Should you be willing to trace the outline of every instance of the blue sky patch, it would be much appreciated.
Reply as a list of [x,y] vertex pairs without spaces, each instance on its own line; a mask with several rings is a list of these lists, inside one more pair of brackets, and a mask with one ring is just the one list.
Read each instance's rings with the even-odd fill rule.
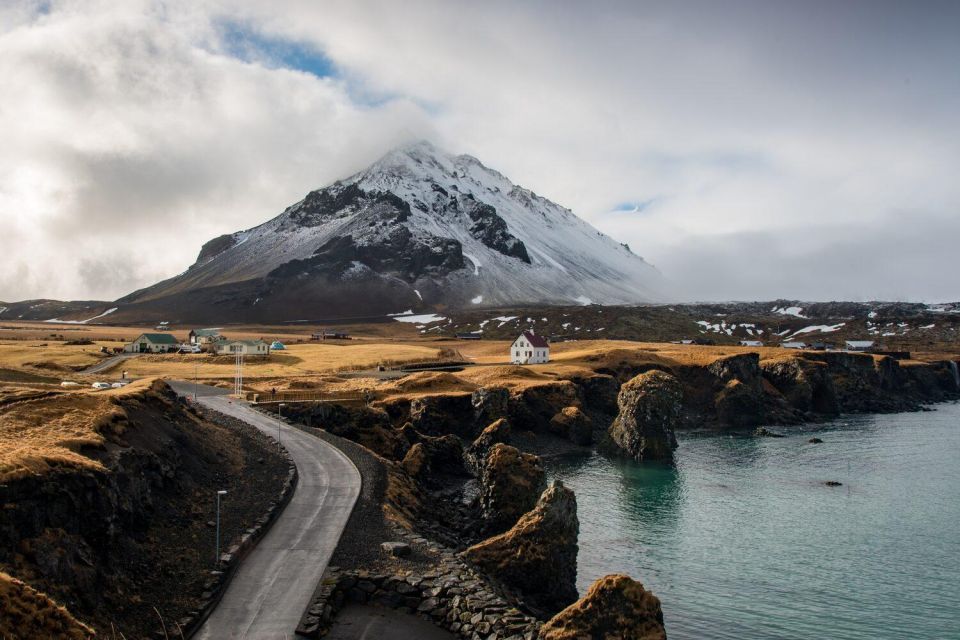
[[285,39],[265,34],[247,25],[236,22],[226,21],[219,24],[227,54],[247,62],[255,62],[270,67],[291,69],[309,73],[320,78],[335,77],[339,74],[335,64],[322,50],[309,43]]

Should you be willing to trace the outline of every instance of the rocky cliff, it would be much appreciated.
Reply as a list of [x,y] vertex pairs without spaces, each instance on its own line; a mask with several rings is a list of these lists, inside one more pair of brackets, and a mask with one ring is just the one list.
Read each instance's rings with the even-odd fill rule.
[[540,640],[666,640],[666,636],[660,602],[658,598],[644,588],[642,584],[624,575],[609,575],[595,581],[585,596],[556,615],[541,627]]

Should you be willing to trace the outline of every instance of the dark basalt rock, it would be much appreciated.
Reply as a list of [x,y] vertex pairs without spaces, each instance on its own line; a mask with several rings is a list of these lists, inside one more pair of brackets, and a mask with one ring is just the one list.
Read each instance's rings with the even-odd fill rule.
[[551,419],[550,428],[556,434],[578,445],[584,446],[589,445],[592,441],[593,424],[592,420],[577,407],[571,406],[563,409]]
[[336,214],[341,214],[349,207],[355,206],[370,197],[354,183],[341,188],[337,184],[332,187],[315,191],[309,193],[290,216],[290,220],[299,225],[305,227],[317,226]]
[[236,240],[233,234],[224,234],[207,242],[203,245],[197,258],[195,266],[202,264],[210,260],[236,245]]
[[823,440],[817,437],[813,437],[808,440],[808,443],[815,444],[819,444],[824,442]]
[[771,431],[764,427],[758,427],[753,433],[754,436],[758,437],[781,438],[785,437],[784,435]]
[[473,223],[470,228],[471,235],[485,245],[505,255],[516,258],[530,265],[531,261],[524,243],[509,233],[505,220],[497,214],[496,209],[490,205],[475,200],[470,194],[462,198],[462,207]]
[[620,412],[608,432],[608,438],[613,447],[638,460],[671,460],[677,443],[674,431],[679,423],[682,407],[683,392],[681,384],[670,374],[657,370],[638,375],[622,386],[618,399]]
[[509,531],[493,537],[467,549],[463,555],[465,559],[508,585],[520,589],[531,604],[550,612],[555,612],[577,600],[576,577],[579,526],[575,494],[556,480],[538,499],[534,508],[523,515]]
[[595,581],[585,596],[556,615],[542,627],[539,636],[540,640],[622,639],[641,640],[667,640],[660,601],[652,592],[645,590],[642,584],[624,575],[609,575]]
[[515,523],[520,516],[533,508],[545,485],[545,474],[538,457],[534,455],[520,452],[517,448],[497,442],[490,450],[481,470],[481,487],[479,501],[483,517],[489,531],[502,531]]

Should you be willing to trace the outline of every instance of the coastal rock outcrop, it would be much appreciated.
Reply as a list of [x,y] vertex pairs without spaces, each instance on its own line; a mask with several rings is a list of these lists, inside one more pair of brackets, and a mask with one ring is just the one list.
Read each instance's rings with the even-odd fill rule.
[[446,435],[451,433],[465,437],[472,438],[475,434],[474,422],[469,418],[473,409],[471,399],[473,394],[465,393],[458,393],[418,397],[411,400],[409,419],[413,426],[421,433],[432,435]]
[[466,461],[478,475],[482,472],[483,465],[491,448],[496,444],[509,442],[511,427],[509,421],[503,417],[488,425],[465,451],[464,456]]
[[571,406],[563,409],[550,420],[550,429],[553,433],[569,440],[575,444],[583,446],[589,445],[592,441],[593,421],[577,407]]
[[830,415],[840,413],[835,391],[826,364],[818,361],[791,357],[785,357],[760,362],[763,377],[773,385],[783,396],[791,407],[805,413],[809,412]]
[[603,577],[594,582],[585,596],[556,615],[541,627],[540,640],[624,640],[666,640],[666,635],[660,601],[652,592],[645,590],[642,584],[625,575],[616,574]]
[[673,375],[658,370],[652,370],[637,376],[623,385],[618,397],[620,412],[608,432],[609,441],[618,449],[638,460],[671,460],[677,443],[674,431],[680,419],[683,395],[682,386]]
[[723,357],[716,360],[707,367],[708,371],[722,387],[714,398],[714,407],[718,420],[723,424],[737,428],[755,426],[764,420],[765,395],[760,372],[759,355],[751,352]]
[[511,529],[467,549],[462,555],[465,559],[506,584],[520,590],[531,604],[551,613],[557,612],[576,600],[576,563],[578,548],[579,523],[575,495],[559,481],[555,481],[540,497],[533,509],[522,516]]
[[482,515],[489,531],[502,531],[514,524],[520,517],[534,507],[545,485],[545,474],[538,456],[520,452],[517,448],[497,442],[490,450],[485,460],[481,474],[481,489],[479,498]]
[[507,415],[510,396],[508,388],[503,387],[481,387],[473,392],[471,396],[471,402],[475,422],[481,425],[487,425]]
[[464,456],[461,442],[455,437],[450,435],[438,437],[421,437],[418,442],[414,443],[403,458],[402,465],[405,471],[413,478],[419,481],[433,481],[437,475],[458,476],[465,475]]
[[550,420],[566,406],[581,406],[579,387],[569,380],[558,380],[543,384],[531,385],[511,395],[509,416],[514,428],[535,431],[543,431],[549,429]]

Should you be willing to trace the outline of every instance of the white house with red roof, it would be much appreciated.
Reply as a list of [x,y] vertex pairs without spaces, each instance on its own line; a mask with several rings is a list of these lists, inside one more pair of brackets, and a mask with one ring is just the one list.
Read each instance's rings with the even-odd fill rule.
[[543,338],[535,334],[531,329],[523,332],[511,345],[510,350],[511,362],[515,364],[540,364],[549,362],[549,354],[550,350],[549,343]]

